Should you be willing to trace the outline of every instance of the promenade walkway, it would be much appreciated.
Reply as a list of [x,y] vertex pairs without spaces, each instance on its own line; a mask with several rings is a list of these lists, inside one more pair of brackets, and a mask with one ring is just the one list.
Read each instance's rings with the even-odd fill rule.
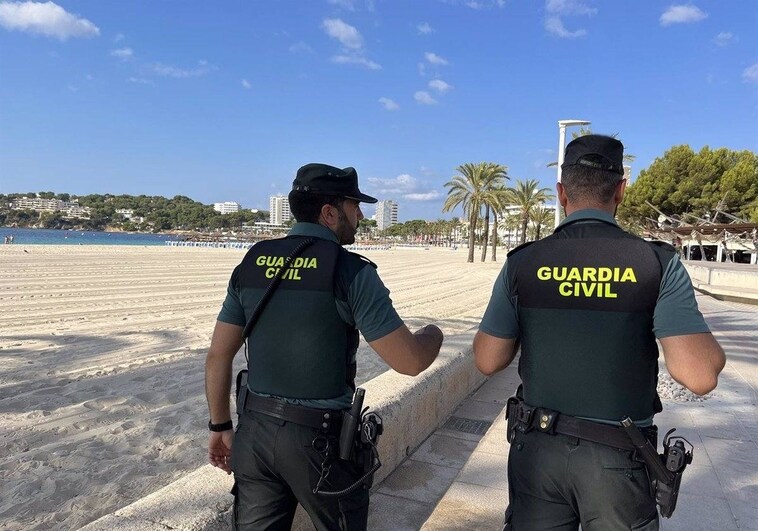
[[[662,520],[661,528],[667,530],[713,530],[726,531],[758,528],[758,307],[716,300],[698,294],[698,303],[713,331],[727,352],[727,364],[721,376],[717,390],[704,402],[679,402],[664,400],[664,412],[655,417],[662,434],[673,426],[695,446],[694,462],[685,473],[677,509],[672,520]],[[399,467],[378,486],[372,496],[369,529],[378,531],[429,530],[501,530],[508,497],[506,474],[508,445],[505,441],[504,409],[506,400],[515,390],[519,381],[515,364],[488,380],[455,411],[452,419],[434,433]]]

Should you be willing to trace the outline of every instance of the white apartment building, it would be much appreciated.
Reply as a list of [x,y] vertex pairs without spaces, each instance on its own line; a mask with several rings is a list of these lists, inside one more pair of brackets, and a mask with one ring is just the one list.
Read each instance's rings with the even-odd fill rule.
[[232,213],[239,212],[241,208],[241,204],[234,202],[221,202],[217,203],[214,203],[214,210],[221,213],[222,215]]
[[11,209],[18,210],[54,211],[65,209],[65,204],[62,200],[54,199],[44,199],[36,197],[32,197],[32,198],[24,196],[25,197],[13,199],[11,203]]
[[376,213],[374,217],[377,223],[377,228],[380,230],[384,230],[390,227],[390,226],[398,223],[398,204],[393,200],[384,200],[376,202]]
[[270,216],[270,224],[272,225],[279,226],[292,219],[288,197],[280,194],[275,196],[270,196],[269,208]]

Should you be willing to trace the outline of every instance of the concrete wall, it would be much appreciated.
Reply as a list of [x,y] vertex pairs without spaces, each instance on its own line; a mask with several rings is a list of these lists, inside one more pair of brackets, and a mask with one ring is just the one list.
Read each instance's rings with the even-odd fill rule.
[[745,264],[731,264],[696,261],[682,261],[692,280],[694,288],[720,299],[754,303],[758,303],[758,266]]
[[[383,417],[384,433],[380,439],[379,450],[383,465],[375,477],[375,485],[388,475],[439,426],[446,420],[461,401],[482,384],[485,378],[474,367],[471,349],[474,331],[446,338],[438,360],[426,371],[417,377],[412,378],[389,371],[362,385],[366,392],[365,404]],[[103,517],[83,528],[87,531],[147,531],[171,529],[199,531],[229,529],[232,478],[210,465],[205,465],[182,479],[110,515]],[[299,511],[293,529],[312,529],[312,525],[303,513]]]

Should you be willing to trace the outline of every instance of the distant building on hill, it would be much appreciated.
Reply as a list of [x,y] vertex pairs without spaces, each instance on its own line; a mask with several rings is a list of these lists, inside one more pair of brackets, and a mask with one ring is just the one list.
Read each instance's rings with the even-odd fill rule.
[[270,214],[270,225],[279,226],[292,219],[288,197],[280,194],[275,196],[270,196],[269,208]]
[[10,207],[14,210],[32,210],[38,212],[61,212],[65,218],[76,218],[89,219],[91,212],[91,208],[80,206],[76,198],[68,202],[57,199],[45,199],[37,197],[29,197],[25,196],[12,200]]
[[393,200],[383,200],[376,203],[376,210],[375,219],[377,223],[377,228],[380,230],[384,230],[393,225],[398,223],[398,204]]
[[214,203],[214,210],[222,214],[227,214],[232,213],[239,212],[241,208],[241,204],[234,202],[221,202],[217,203]]

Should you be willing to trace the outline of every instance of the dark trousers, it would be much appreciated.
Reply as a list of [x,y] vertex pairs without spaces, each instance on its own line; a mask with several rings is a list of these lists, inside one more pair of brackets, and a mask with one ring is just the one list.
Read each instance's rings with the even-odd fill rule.
[[551,435],[532,430],[527,434],[517,431],[511,445],[508,463],[508,474],[510,503],[506,512],[506,530],[520,531],[545,530],[575,531],[581,523],[582,531],[631,530],[655,531],[659,529],[657,508],[653,498],[646,470],[642,464],[632,459],[632,452],[562,435]]
[[[233,512],[234,530],[263,530],[274,531],[290,529],[298,502],[305,508],[317,530],[365,530],[367,525],[369,494],[367,488],[360,488],[348,496],[337,498],[320,496],[312,492],[319,479],[324,455],[313,447],[313,440],[323,434],[316,429],[276,419],[259,413],[245,412],[241,417],[233,442],[231,466],[234,473],[236,493]],[[353,463],[340,460],[336,454],[336,436],[329,436],[329,442],[334,450],[330,472],[321,489],[329,491],[341,490],[353,483],[361,474]]]

